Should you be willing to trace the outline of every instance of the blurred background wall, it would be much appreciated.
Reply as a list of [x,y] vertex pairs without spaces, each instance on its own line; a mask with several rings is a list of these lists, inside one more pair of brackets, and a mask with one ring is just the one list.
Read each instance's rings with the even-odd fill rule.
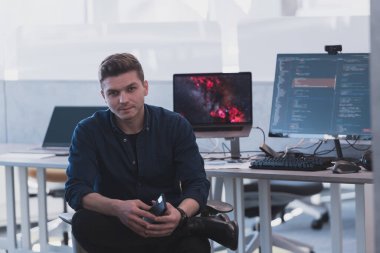
[[[141,61],[150,84],[150,93],[146,101],[172,110],[172,77],[173,73],[251,71],[253,75],[253,104],[254,126],[260,126],[267,133],[269,122],[276,53],[322,53],[325,44],[343,44],[343,52],[369,52],[369,0],[354,1],[324,0],[309,1],[305,0],[139,0],[132,1],[106,0],[0,0],[0,142],[41,144],[54,105],[98,105],[104,103],[100,97],[97,79],[97,68],[100,61],[110,54],[118,52],[130,52],[136,55]],[[253,129],[250,136],[241,140],[242,150],[256,150],[263,140],[261,132]],[[269,140],[269,144],[279,150],[300,140]],[[215,140],[199,140],[201,147],[215,150]]]

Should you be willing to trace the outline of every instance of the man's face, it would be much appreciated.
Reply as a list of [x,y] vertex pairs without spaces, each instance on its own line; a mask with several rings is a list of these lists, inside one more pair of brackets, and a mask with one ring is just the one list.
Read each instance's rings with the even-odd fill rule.
[[148,93],[148,85],[147,81],[142,82],[139,78],[136,71],[130,71],[113,77],[109,77],[103,80],[102,86],[103,88],[101,92],[104,99],[110,109],[116,116],[119,120],[126,121],[130,121],[139,120],[143,119],[144,107],[144,98]]

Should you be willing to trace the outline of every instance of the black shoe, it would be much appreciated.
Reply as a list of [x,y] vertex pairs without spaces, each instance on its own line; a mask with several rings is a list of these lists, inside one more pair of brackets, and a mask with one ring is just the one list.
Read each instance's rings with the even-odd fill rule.
[[189,218],[186,225],[190,232],[197,235],[203,236],[215,241],[220,244],[232,250],[236,250],[238,246],[238,224],[234,221],[230,221],[227,215],[219,215],[216,217],[195,217]]

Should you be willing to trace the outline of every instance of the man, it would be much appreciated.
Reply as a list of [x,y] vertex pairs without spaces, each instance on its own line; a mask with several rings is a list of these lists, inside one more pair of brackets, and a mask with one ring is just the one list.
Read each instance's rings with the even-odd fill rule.
[[[164,109],[144,104],[144,99],[148,94],[148,83],[144,78],[143,70],[140,63],[133,55],[125,53],[111,55],[102,62],[99,68],[99,79],[101,86],[101,94],[110,110],[98,112],[78,124],[73,135],[67,172],[68,177],[65,196],[70,206],[77,211],[73,217],[72,224],[73,234],[82,247],[90,253],[108,252],[210,252],[208,237],[236,249],[237,231],[236,225],[223,216],[214,219],[193,217],[205,208],[210,185],[206,178],[203,160],[199,152],[191,126],[182,116]],[[163,216],[156,216],[149,212],[153,202],[162,193],[166,194],[167,210]]]

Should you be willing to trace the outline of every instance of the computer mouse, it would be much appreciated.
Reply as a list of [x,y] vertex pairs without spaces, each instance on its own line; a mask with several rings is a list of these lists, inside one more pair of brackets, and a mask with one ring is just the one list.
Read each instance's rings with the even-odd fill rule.
[[361,169],[360,166],[359,166],[352,162],[344,160],[339,160],[337,161],[336,161],[333,167],[333,173],[343,174],[350,173],[355,173],[359,171]]

